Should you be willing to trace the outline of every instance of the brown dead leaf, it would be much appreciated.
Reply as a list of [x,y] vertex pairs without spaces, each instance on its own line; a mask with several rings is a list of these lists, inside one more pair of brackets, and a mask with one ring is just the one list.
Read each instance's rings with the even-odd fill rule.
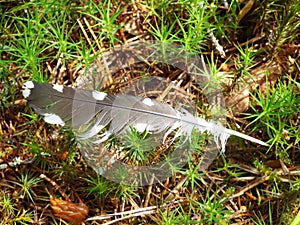
[[249,93],[249,89],[245,89],[243,90],[231,92],[230,98],[226,99],[228,100],[226,104],[231,108],[234,115],[237,115],[248,110],[250,102]]
[[[238,83],[240,84],[235,86],[238,87],[230,92],[230,96],[226,97],[226,104],[227,108],[231,109],[231,113],[235,116],[248,110],[250,103],[250,98],[249,94],[258,87],[261,93],[266,93],[266,86],[273,86],[279,78],[281,72],[281,68],[276,61],[267,64],[264,64],[255,69],[251,71],[251,77],[248,77]],[[268,84],[265,82],[268,81]],[[268,76],[265,75],[268,74]]]
[[57,154],[57,158],[62,160],[66,160],[67,157],[69,153],[68,151],[64,151],[61,153]]
[[82,203],[78,204],[72,203],[72,202],[59,199],[55,198],[51,196],[50,199],[50,204],[55,216],[75,225],[79,225],[80,224],[84,221],[88,214],[89,209],[86,205]]

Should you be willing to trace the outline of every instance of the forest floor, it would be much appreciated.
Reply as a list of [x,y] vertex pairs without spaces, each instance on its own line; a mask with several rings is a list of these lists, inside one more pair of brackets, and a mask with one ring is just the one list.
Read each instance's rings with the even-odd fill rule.
[[[219,1],[215,0],[199,1],[166,0],[152,1],[64,1],[60,0],[26,1],[0,1],[0,100],[0,224],[294,224],[300,224],[300,29],[300,2],[275,0]],[[203,165],[208,144],[214,142],[208,133],[193,132],[190,147],[193,151],[188,161],[181,166],[172,168],[172,174],[165,179],[143,185],[131,185],[121,179],[115,180],[94,169],[102,156],[97,148],[87,151],[79,144],[75,132],[71,128],[47,124],[27,103],[22,94],[22,86],[29,80],[73,87],[94,85],[98,90],[113,94],[121,93],[139,95],[147,94],[173,106],[177,103],[194,108],[194,114],[208,120],[219,118],[226,127],[251,136],[267,143],[268,147],[256,144],[238,137],[230,137],[227,141],[225,153],[213,151],[209,162]],[[164,144],[152,149],[144,134],[133,129],[122,139],[109,138],[101,148],[107,149],[125,165],[140,166],[151,165],[162,160],[178,146],[179,141],[175,141],[170,148]],[[208,76],[200,78],[169,63],[153,62],[149,59],[164,59],[174,54],[183,61],[187,58],[186,69],[193,55],[201,59],[201,64],[208,72]],[[153,40],[162,47],[171,46],[166,52],[162,50],[159,55],[145,55],[147,47],[131,47],[138,43],[149,43]],[[147,91],[137,86],[139,81],[153,76],[158,83],[151,85]],[[216,99],[211,98],[214,92],[221,93],[222,112],[215,111]],[[100,64],[105,57],[107,64]]]

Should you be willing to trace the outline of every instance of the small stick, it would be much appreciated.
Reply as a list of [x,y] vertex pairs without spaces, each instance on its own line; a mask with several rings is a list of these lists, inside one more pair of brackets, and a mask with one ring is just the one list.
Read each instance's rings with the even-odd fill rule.
[[58,190],[65,200],[66,199],[68,201],[70,201],[69,197],[68,197],[64,191],[62,191],[62,190],[56,182],[52,180],[44,174],[40,174],[40,176],[38,176],[42,179],[45,179],[47,181],[57,190]]

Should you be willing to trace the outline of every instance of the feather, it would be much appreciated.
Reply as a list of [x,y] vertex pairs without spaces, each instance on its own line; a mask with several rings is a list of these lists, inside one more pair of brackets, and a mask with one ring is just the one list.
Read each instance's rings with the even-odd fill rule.
[[[124,134],[130,127],[134,127],[141,132],[145,130],[154,134],[164,134],[163,142],[169,134],[176,131],[173,139],[182,136],[190,137],[193,129],[197,129],[204,133],[206,131],[212,134],[219,150],[225,151],[225,145],[229,136],[234,135],[261,145],[267,146],[269,145],[255,138],[227,128],[213,121],[207,121],[201,118],[194,116],[185,109],[174,110],[169,104],[162,103],[148,98],[120,94],[114,95],[94,90],[75,89],[59,85],[28,81],[23,85],[23,95],[28,101],[30,106],[39,114],[44,116],[44,120],[51,124],[72,126],[76,130],[80,131],[79,139],[88,139],[95,136],[101,131],[100,139],[93,143],[100,143],[108,139],[110,135]],[[107,130],[103,131],[105,127],[109,127]]]

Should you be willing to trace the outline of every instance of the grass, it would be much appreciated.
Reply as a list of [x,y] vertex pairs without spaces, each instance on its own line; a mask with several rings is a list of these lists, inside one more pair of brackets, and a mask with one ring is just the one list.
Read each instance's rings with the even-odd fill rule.
[[16,185],[16,188],[18,191],[19,198],[24,199],[22,198],[27,198],[31,201],[34,202],[33,198],[35,197],[34,187],[37,187],[39,182],[40,182],[40,179],[35,177],[31,178],[29,176],[28,172],[23,172],[18,180],[18,181],[11,182]]
[[[0,33],[0,169],[0,218],[1,224],[66,224],[53,215],[49,201],[50,195],[80,204],[86,204],[89,209],[88,218],[105,214],[113,214],[105,219],[85,222],[85,224],[98,224],[119,219],[121,224],[231,224],[235,223],[266,224],[299,224],[299,169],[300,138],[299,119],[300,98],[299,63],[299,17],[300,5],[298,1],[264,0],[245,15],[240,14],[245,5],[239,1],[228,1],[228,9],[222,1],[171,1],[165,0],[140,2],[109,0],[103,2],[91,1],[60,1],[44,0],[38,1],[0,2]],[[57,83],[72,86],[79,76],[85,73],[101,53],[121,44],[138,40],[156,40],[166,43],[175,43],[183,45],[187,51],[203,55],[211,70],[215,82],[221,90],[226,99],[241,95],[246,90],[250,94],[243,96],[250,106],[242,107],[228,106],[227,126],[268,142],[271,146],[267,148],[251,144],[236,138],[229,139],[225,156],[221,155],[204,171],[200,169],[203,152],[208,136],[195,132],[189,161],[182,169],[173,164],[174,175],[159,183],[142,187],[120,183],[115,183],[96,173],[87,165],[79,151],[74,133],[68,129],[47,124],[24,102],[20,89],[26,80]],[[208,90],[185,77],[180,76],[177,69],[160,64],[150,64],[119,71],[113,75],[108,92],[118,90],[117,80],[132,82],[140,75],[153,74],[176,81],[180,81],[196,103],[197,113],[206,118],[213,118],[214,114],[204,93]],[[119,141],[110,139],[107,146],[127,163],[133,165],[147,165],[162,159],[174,149],[157,146],[153,152],[152,143],[146,133],[142,134],[133,129],[121,141],[126,145],[120,147]],[[34,159],[31,163],[14,166],[8,166],[17,156],[23,162]],[[133,210],[145,209],[142,214],[129,213]],[[130,217],[114,215],[114,213],[127,213]],[[152,206],[156,207],[154,211],[145,210]],[[49,178],[41,179],[40,174],[44,174]],[[223,47],[225,58],[218,46]]]
[[[287,155],[285,151],[289,149],[288,139],[292,138],[295,139],[299,136],[299,129],[295,128],[292,124],[294,120],[296,120],[299,102],[299,94],[296,89],[295,85],[297,82],[289,77],[284,78],[284,83],[281,81],[277,82],[276,86],[271,91],[269,87],[266,87],[266,93],[254,93],[258,95],[253,97],[257,107],[252,107],[254,111],[247,117],[253,119],[252,123],[259,121],[260,126],[264,126],[266,131],[270,137],[274,137],[270,141],[271,145],[275,145],[276,153],[278,154],[283,153],[282,158],[283,155]],[[257,111],[259,107],[259,112]]]

